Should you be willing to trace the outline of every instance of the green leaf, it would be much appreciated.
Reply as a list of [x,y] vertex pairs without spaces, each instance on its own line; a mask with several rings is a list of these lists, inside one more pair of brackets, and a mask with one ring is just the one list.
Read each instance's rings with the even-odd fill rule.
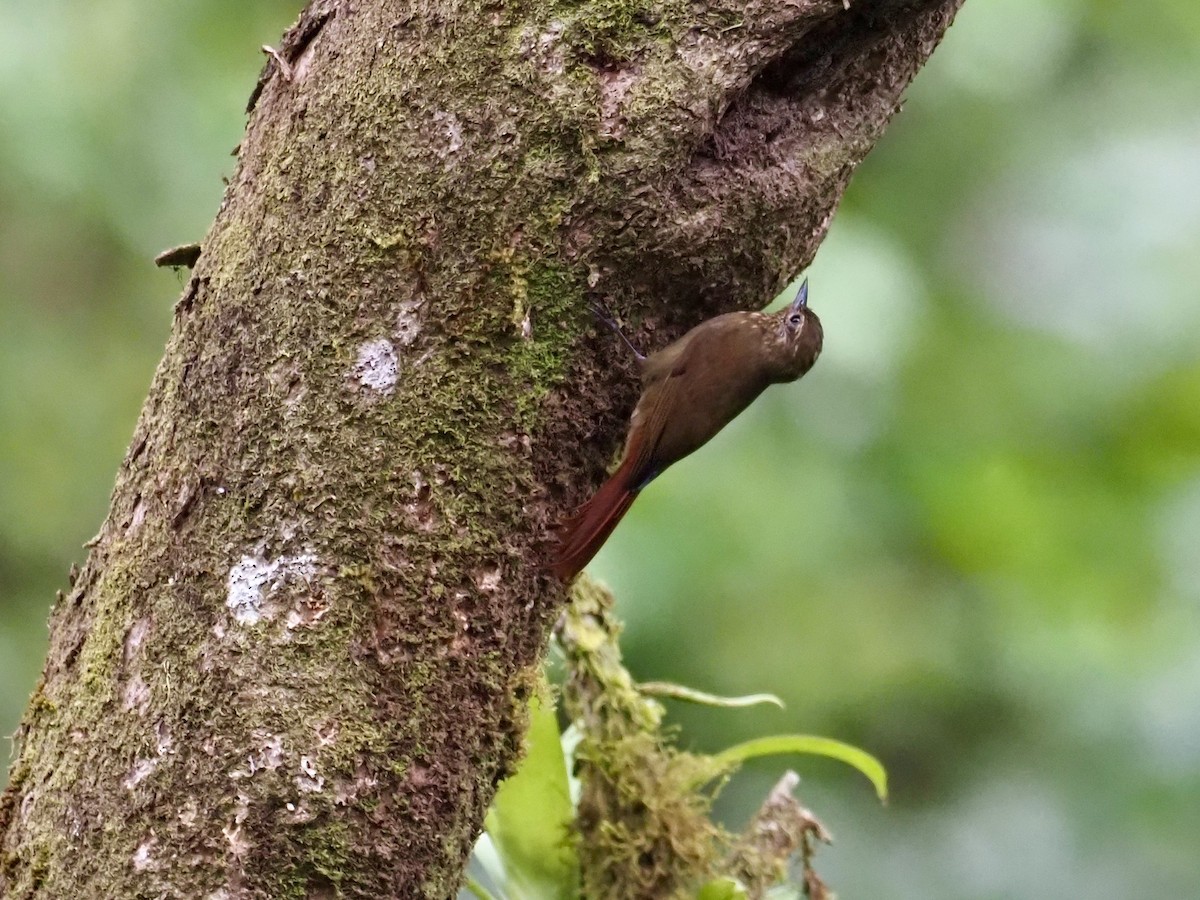
[[500,786],[485,821],[486,833],[503,866],[503,892],[506,897],[522,900],[576,900],[579,888],[578,860],[569,838],[574,812],[569,793],[567,770],[553,707],[546,708],[536,696],[530,703],[530,725],[527,737],[527,753],[516,773]]
[[704,692],[684,686],[666,682],[647,682],[638,685],[638,689],[643,693],[696,703],[712,707],[731,708],[746,707],[759,704],[772,704],[784,709],[784,702],[774,694],[762,693],[733,697],[725,697]]
[[723,771],[737,766],[747,760],[763,756],[796,753],[823,756],[839,760],[858,770],[871,781],[881,802],[887,802],[887,775],[884,767],[876,757],[854,746],[833,739],[808,735],[778,735],[755,739],[735,745],[713,756],[713,762]]
[[474,896],[478,900],[497,900],[480,882],[468,875],[464,881],[464,886],[468,892]]
[[728,877],[722,877],[706,883],[699,891],[696,896],[696,900],[748,900],[749,895],[745,887],[738,880]]

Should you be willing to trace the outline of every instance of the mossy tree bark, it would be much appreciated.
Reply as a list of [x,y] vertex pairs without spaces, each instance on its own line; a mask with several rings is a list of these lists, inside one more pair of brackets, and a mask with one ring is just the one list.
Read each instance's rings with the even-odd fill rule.
[[594,485],[618,443],[636,379],[609,335],[593,332],[589,297],[636,321],[649,347],[719,310],[760,304],[811,259],[849,176],[897,108],[901,92],[935,46],[962,0],[741,2],[492,2],[315,0],[286,36],[255,95],[235,174],[176,311],[173,331],[86,565],[54,610],[47,667],[18,733],[19,752],[0,809],[0,892],[9,897],[451,897],[493,789],[519,757],[523,701],[565,594],[536,564],[550,524]]

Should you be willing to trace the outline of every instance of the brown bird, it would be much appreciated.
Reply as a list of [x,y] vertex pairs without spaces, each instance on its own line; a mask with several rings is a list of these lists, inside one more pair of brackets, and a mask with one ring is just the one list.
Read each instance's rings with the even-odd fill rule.
[[559,544],[548,566],[564,582],[574,578],[594,556],[636,498],[638,493],[667,467],[701,447],[748,406],[769,384],[796,381],[814,365],[822,348],[823,330],[817,315],[807,307],[807,279],[790,306],[773,314],[759,312],[732,312],[702,322],[666,348],[647,357],[640,357],[643,391],[633,413],[621,463],[596,494],[563,523]]

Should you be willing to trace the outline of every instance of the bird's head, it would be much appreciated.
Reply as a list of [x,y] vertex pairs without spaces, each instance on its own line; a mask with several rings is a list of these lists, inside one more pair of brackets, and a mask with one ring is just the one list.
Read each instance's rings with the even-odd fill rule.
[[792,381],[802,376],[814,365],[821,351],[823,340],[823,331],[819,318],[808,306],[808,282],[805,278],[792,302],[777,314],[779,321],[777,333],[779,351],[779,381]]

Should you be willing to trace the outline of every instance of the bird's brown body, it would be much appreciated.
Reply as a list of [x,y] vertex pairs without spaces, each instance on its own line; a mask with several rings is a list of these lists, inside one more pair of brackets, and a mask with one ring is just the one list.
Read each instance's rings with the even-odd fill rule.
[[631,419],[621,464],[595,495],[564,524],[561,539],[550,567],[563,581],[573,578],[597,552],[643,487],[670,465],[698,449],[741,412],[770,384],[794,381],[811,369],[821,350],[823,334],[819,319],[807,306],[807,282],[791,305],[777,313],[733,312],[703,322],[671,345],[641,360],[643,391]]

